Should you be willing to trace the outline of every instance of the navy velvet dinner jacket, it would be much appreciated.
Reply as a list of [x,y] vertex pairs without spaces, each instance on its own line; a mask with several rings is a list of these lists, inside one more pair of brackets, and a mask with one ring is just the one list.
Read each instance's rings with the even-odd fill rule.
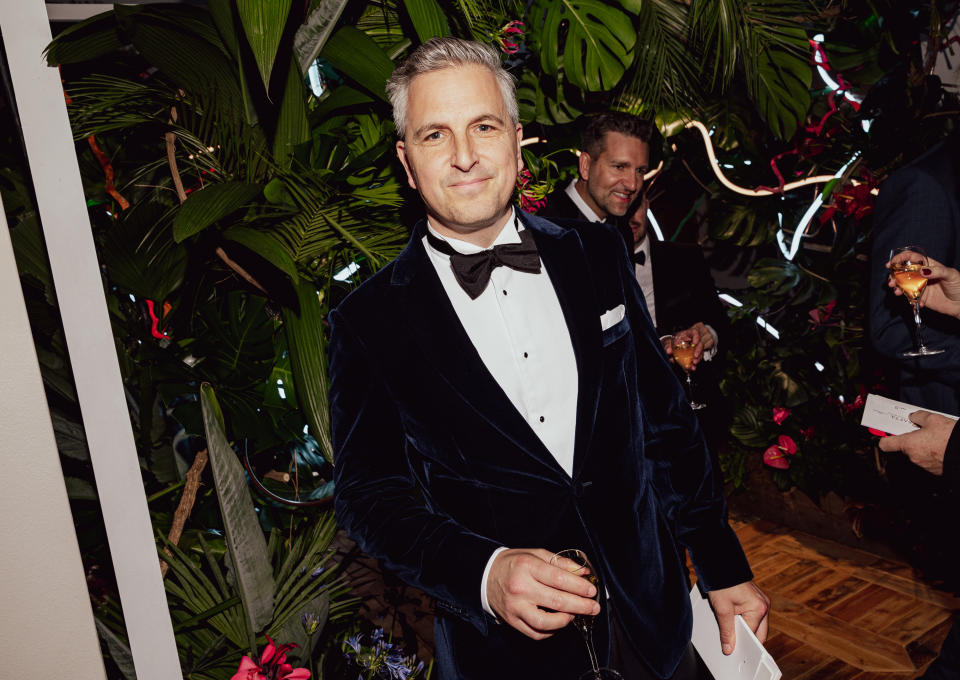
[[[691,611],[674,539],[688,546],[704,590],[728,587],[752,579],[744,554],[727,521],[725,504],[696,420],[652,328],[621,238],[602,224],[569,229],[521,212],[520,220],[532,233],[565,315],[576,357],[579,385],[573,475],[566,475],[484,366],[447,297],[421,243],[426,224],[419,222],[403,254],[354,291],[331,314],[331,409],[335,459],[335,506],[339,522],[368,554],[384,559],[389,570],[437,599],[436,660],[440,679],[577,678],[588,666],[586,653],[572,625],[545,641],[533,641],[482,611],[479,586],[485,565],[496,547],[560,549],[578,547],[589,553],[609,595],[595,628],[601,657],[607,653],[607,617],[616,615],[635,650],[659,677],[670,676],[690,638]],[[624,319],[602,330],[600,315],[623,304]]]

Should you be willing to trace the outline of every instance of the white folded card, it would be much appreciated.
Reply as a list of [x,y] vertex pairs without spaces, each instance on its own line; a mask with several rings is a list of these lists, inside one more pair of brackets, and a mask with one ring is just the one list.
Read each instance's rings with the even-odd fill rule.
[[921,410],[929,411],[956,420],[957,416],[923,408],[870,393],[867,397],[860,425],[893,435],[905,434],[919,428],[908,417],[911,413]]
[[625,317],[625,308],[624,304],[620,304],[615,307],[603,313],[600,318],[601,330],[605,330],[620,322]]
[[718,625],[708,599],[702,597],[698,588],[694,586],[690,595],[693,612],[693,622],[692,643],[715,680],[778,680],[783,675],[775,662],[740,615],[735,616],[736,628],[736,644],[732,654],[726,656],[722,652]]

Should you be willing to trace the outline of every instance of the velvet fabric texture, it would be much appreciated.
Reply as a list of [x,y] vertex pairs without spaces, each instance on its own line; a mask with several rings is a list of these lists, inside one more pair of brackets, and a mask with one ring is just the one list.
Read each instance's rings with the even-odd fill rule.
[[[479,586],[485,565],[496,547],[560,549],[578,547],[589,553],[609,594],[595,631],[601,656],[609,650],[606,616],[616,615],[632,646],[659,678],[670,676],[689,642],[692,616],[674,539],[688,547],[704,590],[729,587],[753,578],[727,517],[725,504],[694,416],[651,325],[622,240],[609,226],[591,224],[568,229],[520,212],[524,227],[531,230],[565,315],[577,361],[579,392],[573,476],[562,470],[484,366],[453,309],[422,246],[425,222],[418,223],[407,247],[398,258],[354,291],[331,315],[331,402],[335,463],[335,506],[339,522],[368,554],[384,559],[389,570],[437,599],[436,652],[439,679],[576,678],[588,666],[586,653],[572,625],[545,641],[532,641],[482,611]],[[600,315],[624,304],[624,320],[603,330]]]

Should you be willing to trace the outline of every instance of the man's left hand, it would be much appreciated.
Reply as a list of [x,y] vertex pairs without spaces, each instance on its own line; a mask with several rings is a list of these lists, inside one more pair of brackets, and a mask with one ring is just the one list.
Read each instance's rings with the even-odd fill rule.
[[697,322],[685,330],[679,331],[672,336],[665,336],[661,338],[661,342],[668,357],[673,361],[673,337],[682,335],[690,337],[694,343],[694,356],[692,365],[694,369],[701,360],[705,351],[712,349],[715,344],[714,336],[703,322]]
[[732,653],[736,645],[735,626],[735,616],[741,613],[745,622],[754,632],[761,643],[766,640],[768,629],[768,615],[770,604],[769,598],[751,581],[727,588],[711,591],[707,593],[718,622],[723,654],[728,655]]
[[921,410],[910,414],[908,419],[920,426],[918,430],[900,435],[880,438],[879,448],[885,452],[900,451],[907,455],[912,462],[927,471],[938,476],[943,474],[943,464],[946,447],[957,421],[941,415]]

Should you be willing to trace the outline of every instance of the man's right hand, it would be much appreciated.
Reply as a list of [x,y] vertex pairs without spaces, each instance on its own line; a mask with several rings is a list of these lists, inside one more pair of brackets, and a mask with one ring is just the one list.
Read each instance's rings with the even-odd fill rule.
[[532,639],[539,640],[552,636],[553,632],[567,626],[576,614],[593,615],[600,613],[600,605],[592,598],[596,596],[596,587],[583,578],[551,564],[552,553],[542,549],[507,549],[495,557],[488,576],[487,587],[488,603],[501,620]]

